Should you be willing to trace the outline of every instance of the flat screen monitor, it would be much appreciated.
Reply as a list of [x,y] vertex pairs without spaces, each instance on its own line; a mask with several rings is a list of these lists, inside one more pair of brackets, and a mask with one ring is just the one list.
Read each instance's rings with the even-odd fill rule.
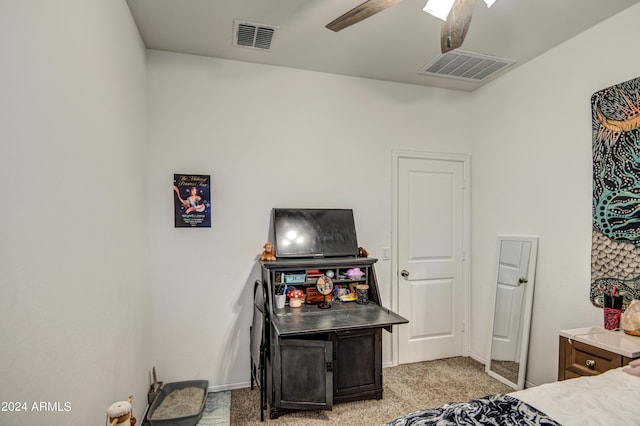
[[358,249],[353,212],[351,209],[299,209],[277,208],[273,210],[273,224],[276,252],[276,257],[288,258],[299,257],[320,257],[357,256]]

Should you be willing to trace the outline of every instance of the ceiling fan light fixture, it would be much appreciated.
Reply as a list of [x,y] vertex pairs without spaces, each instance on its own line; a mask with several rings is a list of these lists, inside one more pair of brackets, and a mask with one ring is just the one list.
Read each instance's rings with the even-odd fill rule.
[[456,0],[428,0],[423,10],[441,20],[446,21],[455,1]]
[[496,0],[484,0],[484,1],[486,4],[489,9],[493,4],[494,4]]

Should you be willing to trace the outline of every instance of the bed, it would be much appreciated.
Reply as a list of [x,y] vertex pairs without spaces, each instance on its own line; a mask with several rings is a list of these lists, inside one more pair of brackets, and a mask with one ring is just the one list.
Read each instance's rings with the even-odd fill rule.
[[385,426],[460,425],[561,425],[565,426],[612,425],[640,425],[640,377],[623,371],[626,367],[620,367],[596,376],[583,377],[546,384],[527,389],[506,394],[493,395],[461,403],[453,403],[438,407],[414,412],[388,422]]

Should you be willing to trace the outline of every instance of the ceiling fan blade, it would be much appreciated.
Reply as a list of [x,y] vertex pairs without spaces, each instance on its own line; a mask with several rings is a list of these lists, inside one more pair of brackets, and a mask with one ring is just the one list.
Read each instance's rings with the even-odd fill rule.
[[326,25],[326,28],[330,29],[336,32],[361,21],[403,0],[368,0],[349,11]]
[[475,0],[456,0],[448,16],[447,21],[442,24],[441,35],[441,52],[445,53],[460,47],[465,39],[472,17]]

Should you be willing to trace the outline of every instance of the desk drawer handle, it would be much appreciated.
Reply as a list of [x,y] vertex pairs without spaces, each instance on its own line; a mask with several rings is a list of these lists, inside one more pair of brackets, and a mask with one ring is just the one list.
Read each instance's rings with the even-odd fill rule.
[[588,368],[593,369],[595,367],[596,361],[590,359],[586,361],[586,365]]

